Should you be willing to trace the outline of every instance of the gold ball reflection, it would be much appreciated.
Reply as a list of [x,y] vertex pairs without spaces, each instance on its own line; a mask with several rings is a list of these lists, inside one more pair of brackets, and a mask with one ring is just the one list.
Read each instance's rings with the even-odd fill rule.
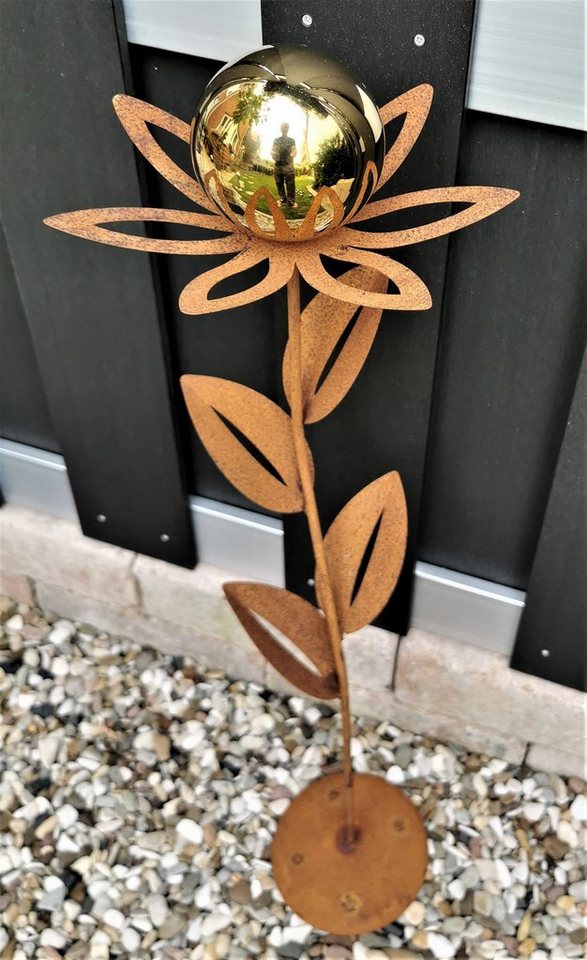
[[384,154],[384,133],[379,113],[372,99],[340,63],[301,45],[263,48],[221,69],[209,83],[198,106],[192,126],[191,147],[194,170],[206,193],[230,219],[257,235],[278,240],[308,240],[345,222],[367,201],[380,172]]

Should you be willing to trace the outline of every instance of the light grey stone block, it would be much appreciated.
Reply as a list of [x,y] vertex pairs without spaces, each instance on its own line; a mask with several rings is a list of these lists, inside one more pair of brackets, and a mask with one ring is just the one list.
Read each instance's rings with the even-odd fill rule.
[[231,637],[235,631],[242,631],[224,596],[222,585],[227,580],[244,579],[237,575],[206,564],[198,564],[196,568],[190,570],[148,557],[138,556],[133,568],[141,598],[142,607],[145,613],[165,621],[197,631],[201,631],[220,637]]
[[546,772],[550,772],[569,777],[579,777],[587,781],[587,744],[584,744],[583,750],[574,754],[568,753],[555,747],[535,744],[531,746],[526,759],[527,764],[533,769]]
[[0,595],[7,596],[16,601],[30,606],[34,605],[35,601],[31,582],[28,577],[22,574],[17,574],[2,570],[0,570]]
[[343,646],[350,683],[356,685],[373,689],[385,689],[391,686],[394,666],[398,643],[398,636],[389,632],[373,626],[367,626],[356,632],[345,636]]
[[85,537],[77,524],[33,511],[7,504],[0,511],[0,540],[2,547],[2,567],[6,572],[54,584],[85,596],[124,606],[137,603],[136,589],[131,567],[135,553]]
[[392,690],[376,690],[351,684],[351,708],[354,715],[362,715],[389,721],[399,728],[453,743],[472,751],[503,759],[515,764],[521,763],[527,748],[527,742],[519,738],[456,718],[443,715],[431,707],[425,700],[418,704],[413,705],[400,702]]
[[555,746],[570,754],[579,753],[582,749],[587,698],[583,693],[510,669],[506,656],[414,629],[400,643],[395,680],[395,691],[398,702],[417,707],[426,704],[426,713],[432,716],[437,713],[476,727],[487,728],[509,736],[518,732],[529,742]]
[[108,633],[129,638],[142,645],[149,645],[165,654],[190,656],[203,666],[223,670],[233,678],[264,682],[265,662],[252,643],[243,641],[242,632],[235,630],[234,635],[229,638],[186,628],[144,614],[136,607],[121,608],[66,590],[59,586],[38,581],[36,586],[39,603],[43,609],[74,621],[88,623]]

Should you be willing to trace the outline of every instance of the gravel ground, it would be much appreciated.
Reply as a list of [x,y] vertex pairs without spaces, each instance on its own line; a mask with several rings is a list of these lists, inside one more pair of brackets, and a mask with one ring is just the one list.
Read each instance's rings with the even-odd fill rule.
[[175,960],[324,957],[328,960],[373,960],[397,957],[569,960],[585,956],[587,901],[583,828],[587,819],[587,799],[584,781],[534,772],[397,729],[388,722],[356,721],[353,745],[356,769],[383,773],[393,783],[403,785],[427,820],[431,861],[423,889],[397,923],[377,933],[354,939],[322,935],[287,910],[273,884],[267,857],[276,822],[293,796],[335,761],[339,727],[330,707],[298,698],[283,698],[250,683],[232,682],[219,671],[201,671],[184,657],[169,657],[82,625],[55,619],[5,599],[1,603],[0,697],[2,754],[0,764],[0,955],[6,960],[110,960],[116,958]]

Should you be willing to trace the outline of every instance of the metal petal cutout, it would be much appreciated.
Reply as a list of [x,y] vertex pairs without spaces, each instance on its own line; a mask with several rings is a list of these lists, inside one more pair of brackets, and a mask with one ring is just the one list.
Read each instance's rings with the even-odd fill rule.
[[[331,525],[324,540],[328,568],[339,621],[344,632],[352,632],[368,624],[381,612],[392,593],[403,565],[407,538],[407,509],[402,484],[398,473],[394,471],[379,478],[364,488],[345,505]],[[374,537],[372,548],[361,583],[357,581],[366,550]],[[322,587],[317,573],[316,590],[320,598]]]
[[[373,252],[349,247],[345,245],[332,250],[326,250],[325,254],[339,260],[368,267],[394,282],[400,292],[391,294],[359,289],[347,285],[330,275],[323,266],[319,251],[300,255],[298,262],[300,272],[306,281],[317,290],[333,298],[361,306],[378,307],[385,309],[414,310],[425,310],[431,308],[432,302],[429,291],[423,281],[411,270],[397,261]],[[341,228],[345,233],[345,241],[350,232],[347,228]]]
[[[334,699],[339,693],[337,676],[325,617],[307,601],[283,589],[263,584],[247,582],[234,582],[223,585],[224,592],[232,608],[243,626],[259,650],[281,675],[292,682],[297,688],[311,696],[323,699]],[[261,617],[295,645],[316,666],[316,672],[305,665],[292,653],[256,618]]]
[[179,191],[205,209],[217,213],[216,207],[193,177],[180,168],[165,152],[154,139],[147,125],[152,124],[171,133],[187,144],[190,142],[190,125],[163,110],[136,98],[123,94],[118,94],[113,99],[114,108],[121,123],[135,146],[158,172]]
[[[180,296],[179,303],[180,310],[187,315],[209,313],[241,306],[258,300],[278,290],[288,282],[294,268],[294,259],[289,252],[289,247],[269,247],[266,242],[260,245],[242,234],[246,248],[238,255],[220,266],[202,273],[187,285]],[[212,299],[208,298],[211,290],[222,280],[252,267],[269,258],[269,271],[263,280],[238,293]],[[286,252],[280,255],[282,248]]]
[[420,134],[428,116],[433,96],[433,87],[428,84],[421,84],[405,92],[388,103],[379,111],[384,125],[405,113],[405,119],[403,125],[394,143],[386,155],[381,174],[375,189],[379,190],[398,169],[407,157]]
[[[303,499],[299,482],[290,419],[282,409],[263,395],[239,383],[208,376],[184,375],[181,379],[183,394],[195,429],[214,462],[231,483],[247,497],[267,509],[285,513],[294,513],[303,509]],[[275,472],[271,472],[244,445],[229,425],[233,427],[257,450]]]
[[213,239],[176,240],[135,236],[106,228],[101,225],[109,223],[150,222],[164,222],[221,231],[232,228],[223,218],[195,212],[141,207],[135,208],[106,208],[75,211],[46,218],[43,223],[53,228],[76,236],[109,245],[148,252],[185,255],[218,254],[241,251],[248,239],[240,233]]
[[496,187],[454,186],[418,191],[374,202],[368,205],[355,216],[356,222],[415,207],[441,203],[465,202],[471,204],[466,208],[445,217],[417,227],[384,232],[359,231],[351,227],[347,228],[347,234],[353,238],[348,241],[354,246],[371,248],[391,248],[409,245],[450,233],[468,226],[493,214],[515,201],[519,196],[519,191]]
[[[355,304],[343,303],[319,292],[308,304],[302,314],[302,386],[305,423],[312,423],[323,419],[335,408],[349,390],[363,366],[375,337],[382,313],[381,308],[367,306],[359,310]],[[339,278],[339,282],[360,290],[367,290],[383,293],[387,287],[387,280],[382,274],[365,267],[355,267]],[[284,388],[289,401],[291,394],[291,353],[289,343],[284,354],[283,369]],[[352,330],[327,374],[323,375],[333,352],[355,314],[357,314]]]

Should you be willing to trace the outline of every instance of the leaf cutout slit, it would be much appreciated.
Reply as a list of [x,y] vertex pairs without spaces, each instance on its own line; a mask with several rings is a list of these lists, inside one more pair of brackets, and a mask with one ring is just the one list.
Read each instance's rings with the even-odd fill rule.
[[216,408],[212,407],[216,415],[239,442],[254,459],[269,473],[282,484],[287,485],[286,481],[273,464],[253,442]]
[[330,373],[355,327],[360,312],[362,308],[358,305],[351,319],[341,334],[333,349],[320,374],[314,392],[317,393],[320,389]]
[[369,564],[382,521],[382,513],[373,528],[373,530],[366,545],[362,560],[359,566],[353,587],[351,597],[351,605],[353,604],[359,592]]
[[307,669],[313,673],[319,678],[320,673],[315,664],[301,649],[280,630],[268,620],[260,615],[255,610],[250,610],[251,614],[260,625],[271,634],[278,644],[294,657]]
[[[329,276],[337,280],[342,280],[341,276],[337,277],[335,272],[330,268],[330,264],[340,267],[340,261],[318,251],[318,257]],[[387,283],[386,292],[389,294],[400,294],[401,292],[399,287],[395,280],[391,277],[387,277]],[[351,253],[355,252],[350,247],[342,246],[340,251],[347,251]]]
[[[211,293],[210,300],[212,301],[223,298],[230,295],[234,296],[251,289],[265,280],[269,272],[270,264],[268,259],[264,259],[252,264],[245,269],[221,278],[211,289]],[[227,257],[226,260],[231,259]]]

